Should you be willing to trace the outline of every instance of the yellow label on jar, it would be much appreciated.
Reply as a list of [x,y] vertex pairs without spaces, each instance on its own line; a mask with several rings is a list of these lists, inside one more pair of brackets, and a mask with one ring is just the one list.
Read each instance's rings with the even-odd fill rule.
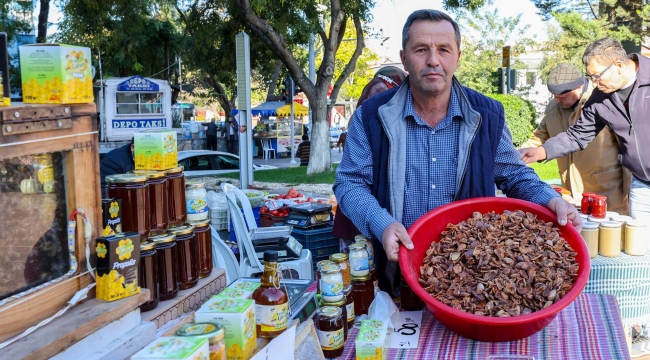
[[319,341],[322,349],[328,351],[340,349],[344,344],[344,333],[343,328],[333,331],[324,331],[316,330]]
[[351,304],[346,304],[347,322],[353,321],[355,318],[354,306],[354,302],[349,303]]
[[261,326],[261,331],[278,331],[286,329],[288,324],[289,304],[287,303],[279,305],[262,305],[256,304],[256,324]]

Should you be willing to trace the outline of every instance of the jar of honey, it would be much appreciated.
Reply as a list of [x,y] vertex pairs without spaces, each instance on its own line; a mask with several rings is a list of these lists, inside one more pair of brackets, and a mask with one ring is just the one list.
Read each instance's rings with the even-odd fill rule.
[[609,211],[606,217],[612,221],[614,221],[622,223],[621,232],[621,250],[624,250],[625,246],[625,235],[626,223],[630,221],[634,221],[633,217],[622,215],[618,215],[617,213],[613,213],[614,215],[610,216],[610,212]]
[[198,322],[184,325],[176,331],[176,336],[188,336],[208,340],[209,348],[209,360],[227,360],[226,354],[225,337],[225,329],[221,324],[210,322]]
[[194,234],[194,227],[190,225],[184,225],[168,229],[172,234],[176,235],[177,251],[178,273],[179,289],[183,290],[191,288],[197,285],[199,277],[198,252],[196,238]]
[[158,279],[160,298],[161,301],[173,299],[177,295],[179,290],[177,257],[176,236],[172,234],[159,234],[148,239],[156,244],[156,250],[158,258]]
[[582,192],[581,209],[581,213],[586,215],[590,215],[591,213],[591,204],[593,201],[596,194],[591,192],[584,192],[583,194]]
[[376,295],[380,290],[378,282],[378,272],[376,266],[372,265],[370,268],[369,273],[373,282],[374,288],[374,294],[376,297]]
[[326,267],[321,268],[321,276],[320,281],[321,297],[323,301],[331,303],[340,301],[344,299],[343,290],[344,290],[342,274],[339,265],[331,265]]
[[372,240],[367,237],[363,235],[359,235],[355,236],[355,242],[357,243],[366,245],[366,250],[368,254],[368,262],[369,266],[373,266],[374,264],[374,246],[373,248]]
[[190,183],[187,183],[185,192],[187,208],[187,219],[189,222],[198,221],[202,221],[208,219],[208,211],[207,194],[204,183],[194,182]]
[[347,331],[352,329],[348,327],[348,323],[347,319],[348,317],[346,304],[347,300],[344,296],[343,300],[335,302],[329,302],[323,301],[322,303],[322,307],[330,306],[339,308],[342,312],[343,323],[344,335],[344,341],[347,340],[348,333],[349,332]]
[[316,276],[317,294],[321,294],[320,282],[321,276],[321,272],[323,268],[333,265],[337,264],[329,260],[320,260],[316,265]]
[[176,226],[184,224],[187,219],[185,189],[185,177],[183,171],[184,168],[182,166],[175,168],[166,170],[165,174],[168,184],[168,197],[169,219],[169,226]]
[[314,323],[323,354],[327,358],[337,358],[342,355],[344,348],[344,336],[342,312],[340,308],[329,306],[318,308]]
[[598,256],[599,246],[599,223],[586,221],[588,222],[583,222],[583,226],[581,231],[581,235],[583,238],[587,246],[590,258],[594,258]]
[[329,256],[329,260],[333,262],[340,267],[343,280],[344,289],[351,285],[351,281],[350,268],[348,260],[348,255],[343,253],[337,253]]
[[148,242],[142,242],[140,245],[140,260],[138,274],[138,284],[143,289],[148,289],[150,293],[150,300],[139,306],[142,313],[144,312],[152,310],[156,308],[159,302],[160,295],[159,295],[158,272],[158,257],[156,249],[155,250],[156,244],[150,241]]
[[369,307],[374,299],[374,285],[372,280],[369,274],[364,276],[358,277],[353,276],[351,280],[352,280],[352,295],[354,303],[354,308],[355,316],[359,316],[364,314],[368,314]]
[[150,231],[150,206],[148,196],[148,192],[147,177],[129,174],[119,174],[117,175],[110,175],[106,177],[107,187],[107,195],[111,198],[117,198],[122,199],[123,220],[122,227],[122,232],[136,232],[141,235],[141,239],[147,239]]
[[351,330],[354,326],[355,315],[354,306],[354,300],[352,294],[352,287],[350,286],[345,289],[344,290],[344,295],[346,299],[346,308],[348,328],[349,329]]
[[600,255],[607,257],[616,257],[620,255],[621,230],[622,224],[618,222],[609,221],[605,221],[600,223],[599,232],[599,251]]
[[409,311],[415,311],[423,309],[424,304],[422,300],[411,288],[406,281],[403,276],[400,276],[400,302],[402,310]]
[[637,256],[641,256],[645,255],[648,250],[647,225],[641,221],[637,220],[631,220],[626,223],[625,230],[626,238],[625,251],[628,255]]
[[166,232],[169,226],[168,196],[167,181],[164,172],[137,170],[133,174],[140,176],[147,176],[148,197],[150,206],[150,234],[158,234]]
[[210,228],[210,219],[202,221],[188,223],[194,227],[194,232],[198,249],[199,271],[199,277],[201,278],[208,277],[211,273],[213,268],[212,251],[212,238]]
[[594,200],[591,204],[591,215],[595,218],[603,219],[607,217],[606,215],[607,213],[607,197],[603,195],[595,195]]
[[368,258],[367,245],[363,243],[356,243],[349,246],[349,250],[350,268],[351,276],[355,277],[364,276],[369,274],[369,265]]

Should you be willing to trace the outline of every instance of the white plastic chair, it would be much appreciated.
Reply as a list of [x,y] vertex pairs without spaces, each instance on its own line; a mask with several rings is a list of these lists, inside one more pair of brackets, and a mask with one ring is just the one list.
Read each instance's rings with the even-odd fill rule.
[[227,284],[230,284],[241,277],[239,264],[231,249],[226,245],[220,237],[215,229],[211,227],[212,242],[213,268],[223,268],[226,272]]
[[276,153],[272,146],[271,141],[270,139],[261,139],[262,146],[263,150],[263,159],[269,159],[270,152],[272,152],[275,159],[277,159]]
[[[237,239],[240,254],[239,269],[239,274],[243,277],[249,277],[254,274],[263,272],[263,265],[257,257],[246,222],[251,225],[249,228],[258,228],[256,227],[250,204],[243,192],[232,184],[222,183],[221,186],[226,195],[231,215],[231,219]],[[296,271],[300,279],[312,279],[312,255],[309,250],[303,249],[298,260],[284,261],[280,263],[288,268]],[[245,221],[241,211],[236,202],[238,197],[248,220],[250,213],[250,221]],[[241,200],[242,195],[245,201]]]

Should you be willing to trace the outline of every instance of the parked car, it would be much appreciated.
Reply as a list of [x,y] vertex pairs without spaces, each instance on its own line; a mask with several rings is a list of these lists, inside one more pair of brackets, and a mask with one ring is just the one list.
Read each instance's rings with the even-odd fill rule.
[[[178,151],[178,163],[185,168],[184,172],[187,177],[198,177],[216,175],[224,173],[235,172],[239,171],[239,156],[228,153],[218,151],[198,150],[193,150],[189,151]],[[253,171],[262,170],[275,169],[278,167],[267,165],[263,165],[253,164]],[[100,162],[104,155],[114,149],[99,149]]]

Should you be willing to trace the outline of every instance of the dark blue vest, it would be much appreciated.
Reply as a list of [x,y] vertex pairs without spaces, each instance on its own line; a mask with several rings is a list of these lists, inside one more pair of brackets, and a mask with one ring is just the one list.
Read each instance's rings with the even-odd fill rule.
[[[503,107],[496,101],[466,87],[461,88],[473,109],[481,115],[481,122],[469,150],[469,156],[465,173],[455,200],[459,200],[477,197],[494,196],[494,161],[505,124]],[[378,115],[378,108],[387,103],[395,94],[399,88],[395,88],[374,96],[363,102],[362,117],[365,132],[369,141],[373,160],[373,178],[371,190],[372,195],[378,200],[379,205],[390,211],[390,191],[388,162],[389,156],[389,141]],[[374,239],[375,257],[379,274],[383,274],[387,260],[383,247],[378,241]],[[389,291],[390,286],[385,276],[380,276],[380,288],[384,291]],[[458,151],[468,151],[466,148]]]

